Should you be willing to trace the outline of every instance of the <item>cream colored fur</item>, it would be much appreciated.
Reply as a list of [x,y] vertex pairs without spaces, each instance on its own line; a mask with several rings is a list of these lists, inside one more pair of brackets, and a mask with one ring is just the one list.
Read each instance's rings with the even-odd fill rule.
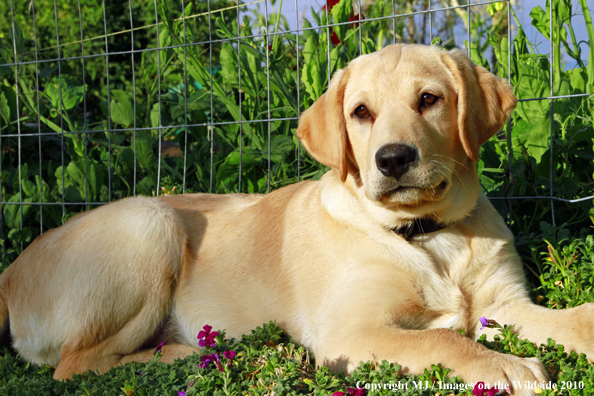
[[[273,319],[292,337],[315,353],[317,364],[349,372],[361,361],[386,359],[401,365],[403,373],[420,373],[438,361],[468,382],[546,381],[541,362],[493,352],[472,340],[490,329],[480,330],[479,317],[485,316],[502,324],[515,324],[521,336],[541,344],[549,337],[594,359],[593,304],[566,310],[549,310],[532,304],[527,294],[521,263],[513,245],[513,237],[498,214],[480,190],[475,167],[480,145],[499,130],[516,104],[510,86],[456,51],[448,52],[431,47],[395,45],[357,59],[333,77],[328,92],[301,116],[297,134],[312,156],[333,168],[319,181],[305,181],[265,195],[218,195],[198,194],[152,198],[138,197],[121,200],[78,216],[35,240],[0,277],[0,327],[9,330],[15,349],[28,361],[56,366],[55,378],[65,379],[90,369],[102,372],[129,361],[148,361],[152,356],[149,346],[165,340],[163,360],[170,362],[198,350],[197,334],[206,323],[235,338]],[[416,147],[419,159],[400,180],[384,176],[377,168],[374,155],[383,145],[395,143]],[[423,216],[448,224],[446,229],[406,240],[391,229]],[[440,97],[434,105],[420,108],[418,103],[425,92]],[[365,104],[372,116],[362,119],[353,114],[358,106]]]

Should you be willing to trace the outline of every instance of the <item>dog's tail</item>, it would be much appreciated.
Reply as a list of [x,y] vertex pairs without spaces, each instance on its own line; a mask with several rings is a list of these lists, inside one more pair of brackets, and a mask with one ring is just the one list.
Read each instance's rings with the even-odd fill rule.
[[0,345],[7,341],[9,336],[8,331],[9,327],[9,323],[7,295],[7,287],[8,271],[4,271],[3,273],[0,273]]

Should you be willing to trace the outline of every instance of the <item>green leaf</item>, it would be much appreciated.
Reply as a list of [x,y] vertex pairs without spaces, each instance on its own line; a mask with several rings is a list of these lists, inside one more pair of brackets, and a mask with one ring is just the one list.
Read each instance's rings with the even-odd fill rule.
[[[348,22],[350,18],[353,13],[352,2],[351,0],[340,0],[339,3],[334,6],[330,12],[331,18],[334,23]],[[333,29],[337,36],[339,40],[343,41],[346,35],[348,30],[353,26],[349,24],[343,24],[345,25],[334,26]]]
[[284,135],[274,135],[271,139],[271,161],[275,163],[283,163],[286,159],[296,148],[292,138],[288,136]]
[[317,36],[313,35],[310,35],[308,39],[306,41],[304,45],[304,47],[301,53],[303,56],[305,66],[306,65],[313,61],[312,60],[313,56],[316,54],[317,50]]
[[[236,184],[238,179],[239,172],[240,154],[238,150],[235,150],[228,155],[223,163],[219,167],[217,173],[217,182],[225,184]],[[241,156],[242,174],[244,174],[261,160],[262,156],[255,154],[243,152]]]
[[[161,48],[158,50],[160,58],[161,66],[162,70],[165,64],[166,64],[173,54],[173,50],[170,48],[166,48],[171,46],[172,40],[170,33],[169,27],[162,27],[159,31],[159,44]],[[163,75],[165,73],[163,69],[162,71]]]
[[[16,193],[7,201],[10,203],[5,205],[3,213],[6,224],[10,229],[21,229],[21,207],[22,209],[23,223],[31,215],[32,209],[32,205],[24,205],[18,204],[21,200],[21,196],[20,193]],[[21,201],[29,203],[33,201],[29,198],[27,198]]]
[[215,21],[216,21],[216,25],[219,29],[217,30],[217,34],[222,38],[236,38],[236,35],[231,32],[228,28],[226,23],[219,17],[217,17]]
[[5,92],[0,92],[0,115],[7,125],[8,124],[10,123],[10,108],[8,104],[8,101],[4,93]]
[[142,170],[145,172],[151,171],[154,163],[152,143],[152,138],[150,132],[146,131],[136,132],[136,156],[137,162]]
[[318,99],[322,94],[322,83],[319,68],[316,62],[305,63],[301,76],[302,76],[302,80],[305,86],[306,90],[310,97],[312,102]]
[[26,196],[30,198],[35,201],[39,201],[39,192],[36,184],[27,179],[23,179],[22,184],[22,190]]
[[22,31],[19,25],[16,21],[13,21],[15,30],[14,28],[14,31],[11,25],[9,28],[9,40],[11,44],[14,42],[16,43],[16,49],[17,55],[22,53],[23,52],[24,42]]
[[588,79],[588,76],[585,70],[581,68],[572,69],[565,71],[569,77],[570,84],[573,91],[573,93],[585,93],[587,92],[586,88]]
[[[490,67],[488,62],[476,44],[471,42],[470,47],[470,58],[474,64],[487,68],[490,71]],[[468,41],[465,40],[464,43],[466,48],[468,49]]]
[[71,178],[68,176],[68,172],[64,173],[64,167],[61,166],[56,169],[55,174],[56,179],[58,187],[59,194],[63,196],[65,201],[70,202],[82,202],[83,198],[79,190],[75,185]]
[[160,103],[155,103],[152,109],[150,114],[151,124],[152,127],[158,127],[162,126],[160,120],[160,114],[162,114],[162,106],[160,106]]
[[77,160],[85,157],[84,139],[74,135],[68,134],[70,135],[66,135],[68,152],[74,160]]
[[529,14],[532,20],[532,25],[547,39],[549,39],[549,30],[550,26],[549,21],[549,14],[543,10],[539,5],[531,10],[530,14]]
[[150,196],[154,195],[154,190],[156,186],[155,178],[154,177],[149,175],[143,178],[138,182],[136,186],[139,193],[143,195]]
[[111,118],[114,123],[127,127],[131,126],[134,121],[134,112],[127,93],[121,90],[112,90],[111,93],[112,100],[111,101]]
[[[518,98],[522,99],[546,97],[550,93],[548,75],[548,71],[543,70],[540,66],[533,57],[527,57],[521,60],[523,62],[520,69],[520,75],[514,85],[514,93]],[[550,109],[550,105],[548,101],[538,100],[518,102],[516,112],[525,120],[533,124],[538,123],[543,117],[547,116]]]
[[550,122],[549,117],[543,117],[539,122],[532,124],[524,120],[517,121],[512,131],[514,146],[523,146],[527,149],[528,154],[535,158],[537,162],[540,162],[543,155],[549,148],[550,132]]
[[[64,174],[64,167],[57,167],[55,174],[57,181],[59,193],[64,196],[65,201],[70,202],[82,202],[87,196],[87,201],[95,202],[101,200],[101,192],[105,182],[105,173],[104,166],[94,159],[88,158],[87,160],[81,159],[69,163]],[[64,178],[64,185],[62,185],[62,175]]]
[[238,72],[238,65],[237,50],[228,42],[223,44],[220,54],[221,74],[226,84],[233,86],[237,86],[239,81]]
[[32,236],[32,231],[29,227],[25,227],[21,230],[17,229],[11,229],[8,234],[8,238],[12,241],[13,245],[16,245],[22,243],[27,243],[31,242]]
[[[83,101],[86,86],[79,85],[78,81],[73,76],[67,75],[63,75],[60,77],[54,77],[46,86],[45,93],[50,100],[52,106],[56,109],[69,110]],[[61,93],[62,104],[60,104],[60,91]]]
[[492,18],[494,15],[505,7],[505,3],[501,2],[497,2],[499,3],[493,3],[489,5],[487,11],[488,9],[489,14],[490,14]]
[[8,123],[11,118],[16,119],[17,110],[16,103],[16,95],[13,87],[5,85],[0,85],[0,91],[4,96],[6,103],[8,107],[8,114],[11,116],[7,120]]

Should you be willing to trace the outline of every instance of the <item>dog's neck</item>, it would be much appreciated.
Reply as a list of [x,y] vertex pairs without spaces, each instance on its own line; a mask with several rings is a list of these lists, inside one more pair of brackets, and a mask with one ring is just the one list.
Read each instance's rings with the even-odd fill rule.
[[394,228],[393,231],[401,236],[408,241],[409,241],[414,237],[418,235],[425,235],[445,228],[447,226],[433,219],[425,218],[420,218],[402,226]]

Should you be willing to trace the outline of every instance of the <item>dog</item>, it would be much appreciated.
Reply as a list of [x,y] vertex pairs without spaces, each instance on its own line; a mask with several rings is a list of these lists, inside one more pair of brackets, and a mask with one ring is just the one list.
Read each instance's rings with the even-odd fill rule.
[[92,369],[100,373],[130,361],[149,361],[157,341],[166,341],[161,361],[169,362],[199,352],[197,334],[207,323],[235,338],[272,319],[298,343],[312,351],[318,364],[349,373],[362,361],[385,360],[402,365],[401,374],[419,374],[438,361],[467,382],[504,383],[514,394],[527,394],[525,389],[513,389],[513,381],[547,381],[547,375],[540,361],[495,352],[474,341],[484,332],[491,338],[496,330],[481,327],[480,317],[514,325],[520,336],[541,344],[552,338],[566,347],[594,358],[593,303],[565,310],[552,310],[533,304],[528,295],[520,259],[515,249],[511,232],[480,189],[476,168],[480,146],[503,127],[517,101],[508,82],[473,64],[463,53],[425,46],[396,44],[356,59],[333,75],[328,91],[300,116],[297,135],[312,157],[331,168],[319,181],[303,181],[264,195],[229,194],[225,195],[200,194],[127,198],[75,216],[65,224],[38,237],[0,277],[0,329],[11,337],[13,348],[30,362],[55,366],[54,378],[62,380]]

